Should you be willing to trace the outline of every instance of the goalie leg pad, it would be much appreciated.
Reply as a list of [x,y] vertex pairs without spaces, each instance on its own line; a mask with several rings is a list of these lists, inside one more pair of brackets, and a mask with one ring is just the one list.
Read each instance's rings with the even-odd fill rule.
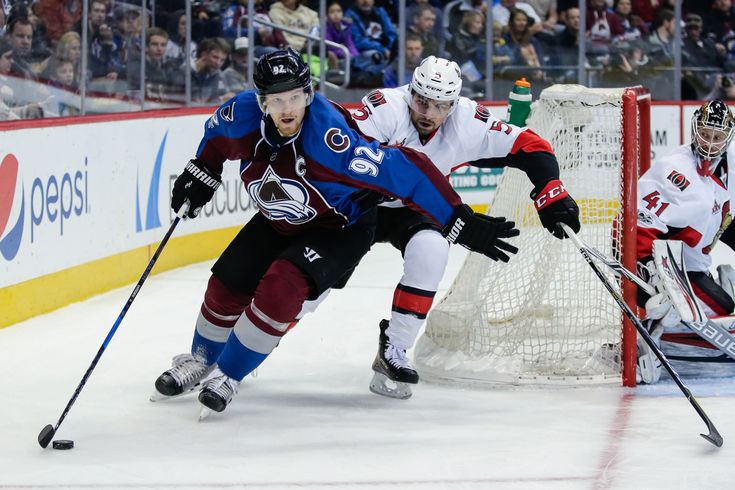
[[[655,384],[660,378],[662,366],[660,361],[653,351],[639,334],[637,340],[638,353],[637,358],[636,383]],[[646,327],[649,331],[652,338],[657,346],[659,346],[664,327],[660,321],[649,321]]]
[[716,268],[718,275],[718,282],[721,288],[735,301],[735,268],[728,264],[724,265],[720,265]]

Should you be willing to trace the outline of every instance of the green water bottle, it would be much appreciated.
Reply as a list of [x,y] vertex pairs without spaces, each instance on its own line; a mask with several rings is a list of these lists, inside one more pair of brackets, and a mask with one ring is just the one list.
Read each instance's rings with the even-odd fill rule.
[[512,90],[509,94],[508,113],[506,122],[517,126],[524,127],[531,108],[532,97],[530,89],[532,85],[524,78],[516,81]]

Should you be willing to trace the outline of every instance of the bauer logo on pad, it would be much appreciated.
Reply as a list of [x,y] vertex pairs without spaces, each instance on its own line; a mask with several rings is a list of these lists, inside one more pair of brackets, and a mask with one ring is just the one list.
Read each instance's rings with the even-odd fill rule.
[[668,176],[667,179],[673,183],[680,191],[684,191],[690,184],[686,177],[677,171],[673,170]]

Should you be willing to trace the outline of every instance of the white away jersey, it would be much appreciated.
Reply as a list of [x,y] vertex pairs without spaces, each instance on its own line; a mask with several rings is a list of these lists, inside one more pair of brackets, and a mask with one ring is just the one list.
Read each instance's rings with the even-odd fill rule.
[[[375,90],[363,98],[364,107],[352,114],[361,132],[384,143],[408,147],[423,152],[445,176],[449,176],[450,172],[468,162],[486,158],[500,158],[543,140],[529,130],[508,124],[495,117],[484,107],[465,97],[460,97],[456,108],[431,138],[424,145],[411,121],[408,104],[410,100],[409,85],[401,87]],[[546,151],[551,151],[546,142]],[[533,150],[542,149],[534,146]]]
[[730,215],[730,204],[733,198],[733,190],[729,183],[735,176],[735,147],[731,144],[723,158],[727,160],[719,164],[712,176],[703,176],[698,173],[697,160],[689,145],[680,146],[671,153],[656,160],[648,171],[638,181],[638,259],[651,255],[653,239],[673,239],[682,241],[686,269],[690,271],[708,271],[711,264],[709,253],[712,244],[725,219]]

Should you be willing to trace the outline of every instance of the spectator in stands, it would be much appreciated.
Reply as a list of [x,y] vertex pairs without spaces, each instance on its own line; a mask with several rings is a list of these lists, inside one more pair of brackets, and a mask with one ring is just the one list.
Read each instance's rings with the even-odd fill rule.
[[662,0],[632,0],[632,12],[638,16],[648,25],[653,24],[657,13],[662,7]]
[[47,115],[60,116],[72,116],[80,114],[80,100],[77,94],[78,90],[75,78],[75,69],[74,65],[71,61],[59,58],[54,54],[50,59],[45,70],[40,76],[47,81],[49,87],[54,87],[62,90],[49,90],[50,96],[44,104],[44,106],[47,110]]
[[[351,58],[356,58],[360,54],[354,43],[352,35],[352,23],[351,19],[345,20],[343,16],[343,10],[339,0],[330,0],[327,6],[327,21],[326,26],[325,39],[345,46],[349,51]],[[327,51],[330,69],[344,69],[344,62],[345,54],[343,50],[332,47],[327,47]]]
[[493,22],[498,22],[505,28],[509,28],[511,13],[514,9],[523,11],[526,15],[528,27],[531,36],[542,30],[542,21],[532,6],[527,3],[514,0],[500,0],[500,3],[494,6],[492,10]]
[[52,86],[62,88],[76,92],[77,86],[75,76],[75,68],[73,62],[67,59],[60,58],[54,54],[49,59],[45,69],[41,74],[40,77]]
[[671,66],[674,60],[673,51],[675,28],[675,19],[674,12],[668,9],[663,9],[657,13],[655,21],[653,25],[653,31],[647,40],[651,48],[650,55],[655,64]]
[[183,93],[185,85],[186,70],[191,72],[191,101],[196,104],[210,104],[224,102],[227,88],[223,74],[221,69],[230,52],[229,42],[222,38],[209,38],[201,41],[198,45],[197,58],[192,67],[186,66],[180,67],[175,75],[175,85],[179,92]]
[[561,67],[569,67],[567,68],[560,68],[553,73],[559,83],[576,83],[578,79],[577,69],[571,67],[577,67],[578,61],[580,12],[577,7],[571,7],[560,13],[560,17],[562,20],[563,30],[557,33],[553,44],[554,48],[551,52],[551,57],[550,64]]
[[116,30],[122,42],[121,47],[121,60],[124,66],[132,59],[140,60],[142,50],[141,47],[141,38],[142,22],[140,9],[135,7],[118,7],[115,13],[115,17],[117,26]]
[[170,64],[179,67],[196,59],[196,53],[197,43],[191,38],[190,45],[190,52],[189,56],[185,56],[186,28],[186,16],[185,11],[180,10],[173,13],[169,18],[169,22],[166,28],[168,35],[168,41],[164,57],[165,61]]
[[[174,68],[166,62],[164,55],[168,41],[168,33],[161,28],[153,27],[146,30],[145,69],[145,80],[144,87],[145,99],[160,101],[169,99],[174,81]],[[128,88],[131,94],[140,94],[141,84],[141,65],[140,54],[133,54],[127,65],[127,72]]]
[[[486,45],[483,33],[485,22],[484,14],[476,10],[466,10],[463,16],[462,22],[447,44],[447,51],[453,61],[457,62],[460,66],[464,77],[469,74],[471,81],[483,78],[482,74],[485,70],[485,57]],[[494,47],[493,55],[498,56]],[[507,57],[506,64],[511,60]],[[500,61],[494,58],[492,62]],[[501,30],[502,26],[497,24]]]
[[8,120],[27,119],[43,117],[43,111],[37,103],[19,104],[15,96],[15,88],[22,88],[23,80],[19,80],[13,76],[12,71],[14,63],[14,45],[5,38],[0,38],[0,120]]
[[[93,91],[99,91],[111,93],[117,91],[117,80],[125,73],[122,56],[122,38],[113,32],[112,26],[107,23],[107,4],[101,0],[91,0],[89,4],[89,11],[87,24],[89,49],[88,66],[90,81],[89,89]],[[82,29],[81,21],[73,29],[81,35]]]
[[377,56],[376,62],[381,63],[391,59],[397,36],[396,30],[385,9],[374,6],[374,0],[356,0],[353,8],[348,9],[345,15],[353,19],[353,39],[358,50],[365,56]]
[[517,75],[541,81],[545,79],[545,75],[543,71],[538,69],[542,66],[544,53],[540,42],[532,36],[530,25],[530,19],[524,10],[514,9],[511,11],[507,33],[503,36],[512,52],[511,65],[522,65],[529,68],[520,71]]
[[48,57],[51,53],[48,44],[46,33],[46,27],[43,21],[36,13],[38,6],[36,3],[30,4],[20,3],[16,3],[11,10],[10,18],[17,17],[26,17],[30,22],[32,27],[33,35],[31,43],[31,51],[29,57],[34,74],[40,72],[37,68],[37,64]]
[[[305,34],[313,34],[318,31],[319,25],[318,13],[302,4],[300,0],[282,0],[274,3],[270,8],[269,15],[274,23],[283,25],[291,29],[299,31]],[[284,35],[290,47],[301,52],[306,44],[306,38],[284,31]]]
[[224,11],[222,17],[222,36],[229,40],[233,40],[239,36],[247,36],[247,10],[248,0],[233,0]]
[[485,16],[487,15],[487,4],[482,0],[455,0],[454,2],[449,2],[445,8],[448,8],[448,15],[443,19],[444,34],[447,40],[458,30],[463,18],[464,13],[468,11],[475,10],[481,13]]
[[79,34],[73,31],[70,31],[63,34],[60,38],[56,46],[55,55],[57,58],[70,61],[74,67],[74,80],[77,87],[81,80],[81,38]]
[[525,0],[525,3],[529,4],[534,10],[541,21],[542,30],[554,34],[558,31],[557,27],[559,20],[557,12],[557,0]]
[[432,8],[427,4],[416,9],[416,13],[408,30],[413,33],[418,35],[422,40],[424,57],[433,56],[439,56],[439,40],[433,32],[436,18]]
[[610,11],[609,12],[606,0],[589,0],[586,21],[587,37],[591,44],[591,51],[601,52],[605,52],[613,40],[624,35],[625,31],[619,17]]
[[[219,0],[201,0],[192,2],[192,12],[193,16],[191,37],[198,42],[205,38],[213,38],[221,35],[221,11],[224,9]],[[183,1],[179,5],[183,8]]]
[[621,40],[628,42],[640,39],[645,39],[649,34],[648,28],[642,18],[632,13],[632,0],[614,0],[613,9],[620,20],[624,31]]
[[61,37],[65,33],[72,29],[72,27],[80,21],[82,17],[82,0],[38,0],[36,4],[38,8],[37,12],[46,26],[46,32],[48,40],[53,46]]
[[715,0],[711,10],[704,20],[704,31],[713,36],[715,41],[724,45],[729,40],[735,38],[735,8],[732,4],[732,0]]
[[638,84],[643,76],[641,70],[647,66],[649,60],[644,50],[642,41],[637,40],[629,42],[625,42],[619,41],[611,44],[609,52],[602,60],[602,69],[599,85],[603,87],[608,86],[615,87]]
[[716,75],[714,85],[712,91],[702,98],[705,100],[724,99],[731,100],[735,100],[735,81],[732,73],[728,74],[720,74]]
[[[429,0],[416,0],[409,6],[407,6],[405,14],[406,23],[409,24],[416,15],[418,9],[425,5],[430,7],[435,17],[435,21],[433,31],[434,36],[439,40],[439,44],[440,50],[443,49],[444,37],[444,32],[442,28],[443,24],[443,12],[437,5],[433,5]],[[442,5],[442,3],[450,3],[448,2],[437,2],[438,5]],[[405,28],[409,28],[407,24]]]
[[421,37],[414,33],[407,33],[406,37],[405,52],[405,71],[403,80],[399,80],[398,65],[398,60],[396,60],[385,69],[383,76],[383,87],[392,88],[410,83],[415,68],[420,65],[424,51]]
[[230,98],[240,92],[250,88],[248,73],[248,53],[249,39],[246,37],[240,37],[234,40],[234,45],[230,60],[230,65],[223,72],[227,93],[224,98]]
[[[255,53],[258,58],[270,52],[288,47],[288,42],[283,31],[264,24],[256,24],[256,39]],[[253,19],[273,23],[273,21],[270,16],[264,0],[255,0],[255,9],[256,13]]]
[[726,53],[726,49],[724,45],[713,40],[703,36],[703,20],[698,14],[688,14],[685,19],[685,36],[683,40],[683,48],[682,50],[683,58],[682,62],[683,66],[698,67],[707,67],[722,68],[725,60]]
[[13,48],[13,66],[10,72],[17,77],[31,79],[35,77],[32,67],[31,53],[33,34],[33,29],[30,21],[27,17],[19,16],[10,18],[7,28],[6,37]]
[[[690,84],[689,96],[695,99],[700,99],[712,90],[715,82],[715,71],[719,72],[723,68],[726,57],[726,49],[723,45],[703,36],[703,20],[698,14],[688,14],[685,20],[685,29],[686,35],[683,40],[682,53],[682,83]],[[692,70],[686,68],[697,68],[712,69],[712,71]]]

